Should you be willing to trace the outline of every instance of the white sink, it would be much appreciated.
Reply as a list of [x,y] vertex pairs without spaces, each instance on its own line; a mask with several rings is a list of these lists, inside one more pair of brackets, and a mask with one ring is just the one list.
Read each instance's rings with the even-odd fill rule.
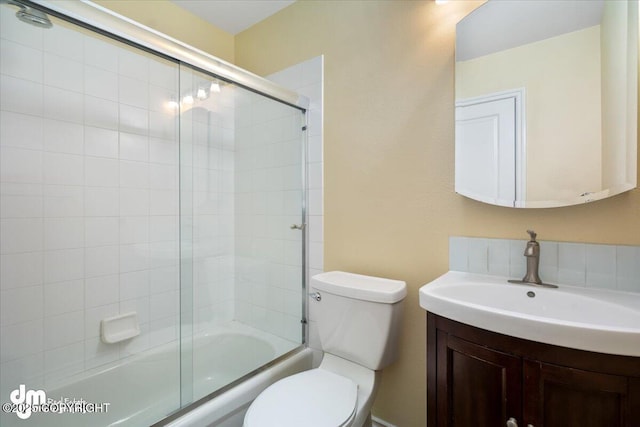
[[512,336],[555,345],[597,352],[640,357],[640,294],[592,289],[561,285],[556,289],[508,283],[507,278],[450,271],[432,282],[421,287],[419,294],[420,306],[430,312],[457,321],[484,329]]

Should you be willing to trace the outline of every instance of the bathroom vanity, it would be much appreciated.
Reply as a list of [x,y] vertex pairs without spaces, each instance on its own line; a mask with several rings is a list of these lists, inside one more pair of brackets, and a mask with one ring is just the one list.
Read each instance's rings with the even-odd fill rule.
[[[640,296],[628,293],[596,291],[561,286],[557,289],[543,289],[530,286],[508,284],[505,278],[450,272],[420,289],[420,305],[427,310],[427,418],[429,427],[458,426],[491,427],[501,426],[550,427],[640,427],[640,322]],[[602,306],[602,313],[608,312],[610,318],[601,318],[597,306]]]
[[[427,319],[427,412],[428,426],[504,426],[565,427],[572,426],[589,427],[636,427],[640,425],[640,358],[582,351],[506,336],[470,326],[428,312]],[[514,424],[506,424],[511,418]]]

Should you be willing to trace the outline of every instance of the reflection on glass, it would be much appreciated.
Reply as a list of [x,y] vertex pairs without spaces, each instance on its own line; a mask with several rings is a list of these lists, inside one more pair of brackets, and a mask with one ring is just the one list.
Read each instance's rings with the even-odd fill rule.
[[456,58],[456,191],[471,198],[498,205],[521,207],[549,207],[576,204],[603,198],[635,188],[637,178],[637,115],[638,1],[493,1],[486,3],[460,22],[457,27]]

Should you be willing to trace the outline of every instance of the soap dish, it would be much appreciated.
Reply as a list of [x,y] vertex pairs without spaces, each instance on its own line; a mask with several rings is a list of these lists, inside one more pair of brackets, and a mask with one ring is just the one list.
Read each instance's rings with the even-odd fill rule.
[[101,322],[101,339],[103,343],[110,344],[117,343],[134,337],[140,334],[140,331],[137,312],[132,312],[123,314],[103,319]]

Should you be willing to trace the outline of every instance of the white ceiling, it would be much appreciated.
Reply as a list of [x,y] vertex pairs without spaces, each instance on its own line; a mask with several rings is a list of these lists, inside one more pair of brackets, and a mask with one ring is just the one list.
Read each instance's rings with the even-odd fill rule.
[[215,26],[228,32],[234,35],[246,29],[270,16],[293,3],[296,0],[169,0],[178,6],[196,15],[209,22]]
[[456,61],[466,60],[571,32],[599,24],[601,20],[605,0],[585,0],[581,1],[569,0],[490,0],[462,20],[456,27]]

